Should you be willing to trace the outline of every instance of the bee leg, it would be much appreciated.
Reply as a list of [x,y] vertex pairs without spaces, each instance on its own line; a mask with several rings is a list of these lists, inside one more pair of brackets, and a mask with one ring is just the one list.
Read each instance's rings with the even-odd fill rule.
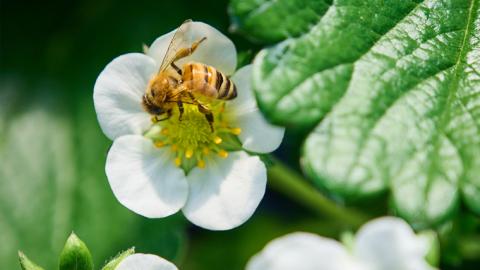
[[153,116],[155,117],[157,122],[162,121],[169,119],[172,115],[172,109],[170,109],[166,111],[167,115],[167,116],[161,119],[158,118],[158,116]]
[[183,48],[178,51],[173,59],[172,63],[180,59],[188,56],[192,54],[198,48],[199,44],[206,40],[206,37],[204,37],[196,41],[188,48]]
[[187,94],[192,101],[193,102],[196,104],[198,104],[200,107],[200,105],[204,107],[206,110],[206,107],[202,105],[197,101],[195,97],[191,92],[187,92]]
[[212,113],[210,112],[208,113],[206,113],[205,116],[209,124],[211,132],[213,133],[214,132],[213,121],[214,123],[214,118]]
[[193,43],[191,47],[190,48],[190,54],[191,54],[196,50],[200,43],[201,43],[207,39],[207,37],[202,37],[202,38]]
[[198,108],[200,112],[204,114],[209,124],[212,133],[213,132],[214,132],[213,124],[214,120],[214,117],[212,113],[208,108],[201,104],[198,104]]
[[181,121],[182,119],[182,118],[184,111],[183,103],[180,101],[177,102],[177,103],[179,110],[179,119],[177,120]]
[[182,76],[182,70],[176,65],[174,65],[176,64],[172,62],[171,64],[170,64],[175,71],[181,76]]

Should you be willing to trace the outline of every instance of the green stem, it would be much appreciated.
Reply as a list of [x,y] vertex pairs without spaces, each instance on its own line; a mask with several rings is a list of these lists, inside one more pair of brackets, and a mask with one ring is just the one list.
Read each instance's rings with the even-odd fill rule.
[[269,186],[277,191],[282,193],[318,214],[323,216],[327,216],[340,222],[344,223],[356,229],[366,222],[370,218],[359,212],[342,206],[335,203],[326,197],[315,188],[308,183],[299,173],[293,170],[278,160],[274,159],[274,163],[268,170]]

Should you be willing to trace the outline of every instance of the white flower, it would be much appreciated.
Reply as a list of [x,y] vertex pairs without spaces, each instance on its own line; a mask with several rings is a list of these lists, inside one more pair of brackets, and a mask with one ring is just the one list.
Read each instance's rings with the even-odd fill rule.
[[349,250],[340,243],[336,241],[309,233],[293,233],[276,239],[271,242],[258,254],[249,261],[246,270],[316,270],[320,269],[325,270],[429,270],[434,269],[424,260],[429,248],[427,239],[417,236],[406,222],[398,218],[384,217],[368,222],[358,231],[353,246],[353,250]]
[[[174,109],[174,115],[167,120],[153,124],[150,115],[143,110],[141,102],[149,80],[155,75],[173,36],[173,31],[154,41],[147,54],[131,53],[119,56],[106,66],[97,79],[94,90],[94,102],[98,120],[103,131],[113,142],[106,161],[106,173],[114,194],[124,206],[141,215],[152,218],[158,218],[172,215],[181,209],[186,217],[194,224],[212,230],[226,230],[241,225],[252,215],[264,195],[266,184],[266,168],[258,156],[247,154],[244,150],[257,153],[267,153],[277,149],[284,135],[284,129],[270,125],[259,112],[251,87],[251,67],[247,66],[237,71],[231,78],[237,87],[238,96],[233,100],[209,105],[215,118],[213,134],[203,114],[193,105],[185,104],[185,112],[181,122],[178,118],[178,110]],[[233,74],[236,67],[236,51],[232,42],[217,30],[202,22],[193,22],[187,35],[193,40],[208,37],[192,55],[176,63],[180,66],[189,60],[210,65],[227,75]]]
[[133,254],[123,259],[115,269],[116,270],[178,270],[176,266],[170,262],[158,256],[150,254],[146,254],[136,253],[138,254]]

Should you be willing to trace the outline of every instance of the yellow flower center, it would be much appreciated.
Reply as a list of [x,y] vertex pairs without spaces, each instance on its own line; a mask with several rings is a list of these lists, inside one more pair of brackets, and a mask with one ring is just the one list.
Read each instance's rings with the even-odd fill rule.
[[231,141],[233,135],[235,136],[241,134],[241,129],[237,127],[230,127],[223,115],[224,107],[224,102],[218,102],[210,104],[209,108],[213,114],[214,120],[212,124],[213,128],[213,133],[204,114],[199,111],[197,106],[188,104],[184,104],[184,111],[181,121],[179,118],[179,113],[178,109],[174,109],[172,116],[167,120],[156,122],[152,120],[152,127],[146,132],[145,136],[151,139],[156,147],[168,147],[173,152],[175,157],[174,161],[177,166],[187,169],[195,165],[201,168],[205,168],[205,160],[211,155],[217,155],[224,158],[228,157],[228,152],[224,147],[229,146],[224,142]]

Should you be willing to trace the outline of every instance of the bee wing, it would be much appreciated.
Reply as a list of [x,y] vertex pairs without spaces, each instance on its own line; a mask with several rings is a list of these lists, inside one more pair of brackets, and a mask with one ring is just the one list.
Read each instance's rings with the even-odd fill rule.
[[171,41],[168,47],[159,70],[159,72],[163,71],[172,63],[177,52],[181,49],[190,46],[192,42],[187,34],[191,26],[192,20],[188,19],[188,20],[184,21],[181,26],[177,28]]

